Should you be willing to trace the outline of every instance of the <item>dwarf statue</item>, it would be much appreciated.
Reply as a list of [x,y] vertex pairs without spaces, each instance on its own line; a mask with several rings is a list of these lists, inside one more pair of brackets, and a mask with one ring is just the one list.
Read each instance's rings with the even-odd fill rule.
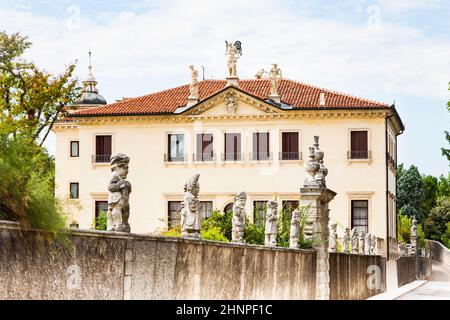
[[377,253],[377,237],[374,235],[373,234],[371,239],[370,254],[372,255],[376,255]]
[[278,228],[278,205],[277,201],[273,200],[269,200],[267,204],[267,211],[265,229],[265,245],[268,246],[276,246],[276,239]]
[[111,166],[112,176],[108,186],[109,196],[108,201],[107,230],[111,231],[130,232],[130,226],[128,222],[130,213],[129,199],[129,195],[131,192],[131,186],[130,182],[126,180],[128,173],[128,166],[130,159],[129,157],[122,153],[117,153],[112,155],[110,160]]
[[232,230],[232,242],[241,243],[245,243],[244,237],[245,221],[246,216],[245,207],[247,197],[245,192],[241,192],[235,196],[235,202],[233,206]]
[[298,248],[299,241],[300,235],[300,212],[298,208],[292,212],[292,213],[290,229],[290,248]]
[[342,249],[343,253],[350,253],[349,247],[350,241],[350,228],[346,227],[345,230],[343,240],[343,247]]
[[372,254],[370,253],[371,241],[371,235],[372,234],[368,233],[366,234],[365,235],[365,241],[364,250],[364,254],[368,255]]
[[329,252],[337,252],[337,224],[335,223],[331,223],[329,229]]
[[351,249],[352,254],[358,254],[359,252],[359,246],[358,233],[356,229],[356,227],[355,226],[352,230],[351,235]]
[[364,231],[360,231],[359,234],[359,254],[364,254],[365,252],[365,233]]
[[198,239],[201,239],[201,233],[202,217],[200,211],[200,202],[198,198],[199,192],[199,174],[194,174],[185,185],[184,190],[184,199],[181,212],[181,221],[182,237]]

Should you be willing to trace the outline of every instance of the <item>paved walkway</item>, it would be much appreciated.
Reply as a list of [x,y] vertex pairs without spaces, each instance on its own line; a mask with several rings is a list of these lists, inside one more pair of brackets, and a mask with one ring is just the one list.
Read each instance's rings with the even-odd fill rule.
[[397,298],[397,300],[450,300],[450,268],[436,261],[433,261],[431,280],[427,282],[419,287]]

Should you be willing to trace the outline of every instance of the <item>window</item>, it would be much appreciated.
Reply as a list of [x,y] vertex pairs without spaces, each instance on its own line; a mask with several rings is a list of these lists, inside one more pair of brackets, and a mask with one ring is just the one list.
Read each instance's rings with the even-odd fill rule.
[[73,182],[75,183],[70,183],[70,198],[73,199],[78,199],[79,197],[79,183],[77,182]]
[[203,218],[207,218],[210,217],[213,210],[213,202],[211,201],[201,201],[200,204],[200,211],[201,215]]
[[184,135],[182,134],[169,134],[168,137],[168,148],[167,161],[171,162],[178,161],[184,161]]
[[252,159],[255,160],[270,160],[269,145],[269,134],[270,133],[266,132],[261,133],[257,132],[258,133],[253,133],[253,155]]
[[351,203],[352,206],[351,211],[351,216],[352,228],[356,227],[356,231],[358,232],[363,231],[366,233],[368,232],[368,200],[352,200]]
[[368,146],[368,132],[366,131],[351,131],[351,148],[349,158],[352,159],[368,159],[369,157]]
[[79,141],[70,141],[70,157],[79,157]]
[[299,136],[298,132],[282,132],[282,145],[281,160],[298,160],[300,159],[299,152]]
[[181,209],[181,201],[169,201],[168,204],[168,227],[171,228],[175,227],[179,225],[180,225],[181,215],[180,213]]
[[199,134],[197,134],[197,149],[196,158],[195,156],[196,161],[210,161],[214,160],[213,143],[213,134],[207,133],[209,134],[203,133]]
[[110,159],[112,151],[112,137],[109,135],[97,135],[96,138],[96,147],[95,162],[100,163],[110,162]]
[[223,161],[237,161],[242,160],[241,155],[241,134],[239,133],[225,133],[225,145]]
[[226,205],[223,211],[225,213],[232,212],[233,210],[234,203],[230,203]]
[[284,200],[286,201],[282,201],[282,207],[284,211],[290,216],[292,212],[293,211],[298,208],[299,204],[299,202],[295,200]]
[[255,224],[259,226],[264,226],[265,222],[266,211],[267,201],[254,201],[253,203],[254,223]]
[[95,201],[95,220],[97,224],[97,219],[100,215],[101,214],[107,214],[108,210],[108,201]]

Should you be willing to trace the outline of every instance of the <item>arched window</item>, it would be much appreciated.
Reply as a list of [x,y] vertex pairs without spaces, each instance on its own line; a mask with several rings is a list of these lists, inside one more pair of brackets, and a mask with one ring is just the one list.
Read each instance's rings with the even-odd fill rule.
[[233,208],[233,203],[230,203],[226,205],[223,211],[224,213],[231,212],[232,212]]

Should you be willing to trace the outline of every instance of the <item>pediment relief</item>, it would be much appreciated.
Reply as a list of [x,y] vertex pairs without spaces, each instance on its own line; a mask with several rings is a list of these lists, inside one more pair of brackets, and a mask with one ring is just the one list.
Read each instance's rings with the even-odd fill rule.
[[217,95],[199,103],[184,113],[186,115],[203,115],[207,116],[220,115],[253,115],[273,113],[278,113],[282,111],[276,107],[271,105],[267,102],[263,101],[245,93],[230,87]]

